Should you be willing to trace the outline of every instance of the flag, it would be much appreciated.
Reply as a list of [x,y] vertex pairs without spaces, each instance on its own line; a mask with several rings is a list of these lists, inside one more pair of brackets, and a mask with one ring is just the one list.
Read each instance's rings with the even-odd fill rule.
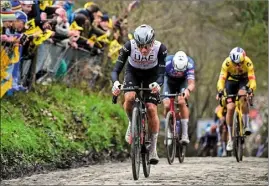
[[108,55],[111,59],[113,63],[115,63],[118,57],[119,53],[119,51],[122,47],[123,46],[119,44],[117,40],[113,40],[110,44],[109,46],[109,50]]
[[36,36],[33,40],[33,43],[36,45],[40,45],[45,41],[50,38],[51,34],[52,36],[52,31],[51,30],[47,30],[41,34],[37,37]]

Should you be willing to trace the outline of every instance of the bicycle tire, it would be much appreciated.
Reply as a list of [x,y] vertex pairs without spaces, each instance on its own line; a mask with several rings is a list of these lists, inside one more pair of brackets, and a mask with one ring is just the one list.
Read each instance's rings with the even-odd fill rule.
[[234,154],[236,158],[237,162],[241,161],[240,160],[239,147],[238,148],[239,141],[242,142],[239,139],[239,135],[238,120],[238,115],[236,111],[234,112],[233,121],[233,135],[234,133],[233,142],[233,146]]
[[141,149],[140,138],[140,118],[139,111],[137,107],[135,107],[133,108],[132,117],[132,122],[131,133],[132,137],[131,150],[132,168],[133,178],[134,180],[138,180],[139,179],[140,165]]
[[144,176],[147,177],[145,178],[149,177],[150,173],[150,168],[151,166],[149,162],[149,149],[147,149],[146,144],[147,141],[150,141],[149,129],[148,122],[146,115],[144,117],[144,129],[145,131],[143,137],[144,137],[143,141],[143,145],[144,149],[143,153],[141,153],[142,159],[142,163]]
[[186,150],[186,146],[179,143],[178,144],[178,159],[180,163],[183,163],[184,161]]
[[[176,143],[174,135],[175,136],[174,130],[171,130],[171,126],[173,126],[173,119],[174,119],[172,114],[173,113],[169,111],[167,114],[167,115],[165,123],[165,143],[167,159],[169,164],[171,165],[173,162],[175,157],[176,149]],[[170,130],[172,134],[171,144],[169,146],[168,142],[169,138],[168,139],[169,128],[170,126]]]
[[240,136],[239,139],[239,145],[238,143],[239,150],[240,154],[239,152],[239,157],[240,161],[243,161],[243,137]]
[[[177,153],[179,162],[182,163],[184,162],[184,159],[186,151],[186,145],[181,144],[180,141],[182,136],[182,132],[181,121],[179,127],[180,127],[179,130],[177,142]],[[177,130],[176,132],[178,132]]]

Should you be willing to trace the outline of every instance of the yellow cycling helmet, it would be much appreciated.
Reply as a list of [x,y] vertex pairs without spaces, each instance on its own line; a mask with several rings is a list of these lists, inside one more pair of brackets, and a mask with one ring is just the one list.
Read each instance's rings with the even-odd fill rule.
[[93,5],[97,5],[93,2],[87,2],[89,3],[85,3],[84,8],[86,9],[91,6]]

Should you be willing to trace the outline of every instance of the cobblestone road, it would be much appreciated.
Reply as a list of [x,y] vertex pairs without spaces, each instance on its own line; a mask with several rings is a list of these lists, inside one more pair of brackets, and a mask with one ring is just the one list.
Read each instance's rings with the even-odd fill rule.
[[122,163],[109,163],[102,165],[97,165],[62,171],[50,172],[46,174],[39,174],[27,177],[11,180],[6,180],[2,181],[3,185],[7,184],[22,185],[143,185],[212,185],[268,185],[268,159],[262,158],[258,158],[244,157],[243,162],[237,163],[234,157],[220,158],[201,158],[195,157],[191,158],[185,158],[184,164],[180,164],[176,158],[173,165],[169,165],[166,159],[162,158],[158,165],[152,166],[149,178],[145,178],[142,171],[142,165],[141,168],[139,180],[134,181],[132,177],[131,166],[130,160]]

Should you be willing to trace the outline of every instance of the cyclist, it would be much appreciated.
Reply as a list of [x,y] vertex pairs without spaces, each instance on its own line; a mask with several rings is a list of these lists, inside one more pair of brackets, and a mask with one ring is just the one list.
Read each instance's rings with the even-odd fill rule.
[[[195,68],[194,61],[191,57],[187,56],[185,52],[179,50],[175,55],[171,55],[167,56],[166,61],[166,69],[165,73],[163,90],[163,94],[172,94],[182,92],[184,93],[184,96],[178,96],[178,102],[180,110],[182,129],[182,137],[181,141],[184,145],[189,143],[188,130],[189,114],[189,110],[185,100],[189,98],[190,94],[195,88]],[[169,98],[163,98],[164,112],[164,116],[165,118],[170,108],[170,102]],[[171,137],[171,131],[168,132],[168,139],[170,134]],[[170,140],[167,142],[170,143]]]
[[227,126],[225,120],[226,113],[227,111],[225,106],[221,106],[219,103],[215,109],[215,115],[214,120],[218,127],[217,129],[218,137],[218,146],[222,146],[221,147],[222,154],[219,156],[227,156],[226,148],[227,136]]
[[[253,92],[256,88],[256,82],[253,64],[250,58],[248,57],[243,49],[239,47],[234,47],[231,51],[228,57],[223,62],[217,86],[219,100],[223,96],[225,87],[227,95],[232,94],[237,94],[241,95],[247,92],[249,96],[253,96]],[[231,128],[233,121],[233,116],[235,108],[235,99],[230,98],[226,100],[227,106],[227,111],[226,118],[228,133],[228,140],[226,150],[230,152],[233,148],[233,143],[231,133]],[[243,122],[245,126],[245,135],[251,135],[251,130],[249,124],[249,119],[247,103],[245,98],[241,97],[242,102],[243,104],[242,108],[243,116]]]
[[[134,86],[140,86],[140,83],[143,82],[143,87],[149,87],[152,91],[145,92],[144,96],[145,96],[148,118],[149,126],[151,130],[151,147],[149,156],[151,164],[157,164],[159,160],[156,148],[159,129],[159,118],[157,112],[157,106],[158,100],[157,94],[160,90],[164,80],[165,64],[165,58],[167,54],[167,49],[165,45],[155,39],[155,32],[150,25],[143,24],[135,29],[134,38],[126,42],[120,51],[120,53],[114,68],[111,75],[113,83],[112,91],[113,95],[117,96],[120,92],[119,85],[119,75],[123,68],[127,60],[128,60],[127,66],[125,72],[124,82],[123,84],[124,88],[130,88]],[[134,102],[135,95],[135,91],[126,91],[124,96],[125,100],[124,104],[124,108],[127,114],[129,121],[129,125],[125,135],[125,139],[129,144],[130,138],[130,132],[132,113],[132,106]]]

